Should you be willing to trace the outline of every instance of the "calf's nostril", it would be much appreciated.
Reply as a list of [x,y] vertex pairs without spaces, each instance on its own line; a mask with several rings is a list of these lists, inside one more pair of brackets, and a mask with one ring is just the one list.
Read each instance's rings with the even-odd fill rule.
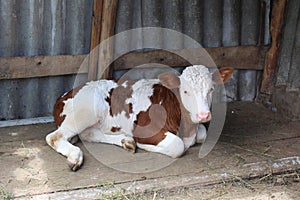
[[199,121],[208,120],[210,119],[210,113],[208,112],[203,112],[199,113],[196,115]]

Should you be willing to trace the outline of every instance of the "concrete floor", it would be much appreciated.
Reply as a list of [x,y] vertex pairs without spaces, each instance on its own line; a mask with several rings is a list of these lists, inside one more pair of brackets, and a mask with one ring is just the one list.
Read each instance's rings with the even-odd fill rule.
[[[53,123],[0,128],[0,197],[12,195],[18,199],[104,199],[103,194],[121,194],[161,191],[178,191],[183,188],[208,187],[222,183],[237,182],[268,177],[275,174],[295,173],[299,176],[300,162],[300,122],[287,120],[277,114],[270,111],[259,104],[251,103],[236,102],[228,104],[226,122],[221,136],[216,146],[206,157],[200,159],[198,155],[201,145],[197,145],[189,149],[181,158],[174,160],[155,154],[150,154],[140,151],[136,154],[132,154],[112,145],[95,144],[85,145],[80,142],[76,145],[81,147],[84,153],[84,166],[76,172],[70,171],[66,163],[66,159],[57,153],[48,146],[44,139],[47,134],[56,128]],[[90,151],[90,147],[98,149],[97,155]],[[119,171],[106,166],[107,165],[123,170]],[[140,173],[127,173],[123,171],[131,171]],[[197,199],[197,192],[193,196]]]

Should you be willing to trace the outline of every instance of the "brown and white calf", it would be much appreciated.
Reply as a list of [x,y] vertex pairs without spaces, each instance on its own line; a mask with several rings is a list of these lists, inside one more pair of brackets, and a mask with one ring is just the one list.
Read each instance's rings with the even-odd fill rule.
[[[215,84],[224,82],[230,78],[233,72],[233,68],[221,68],[218,73],[210,73],[206,67],[199,65],[194,65],[186,68],[179,77],[173,73],[164,73],[159,75],[157,79],[144,79],[135,81],[131,80],[102,80],[90,82],[67,93],[58,99],[54,107],[54,118],[58,129],[47,135],[46,140],[49,145],[58,152],[67,157],[68,164],[72,170],[76,170],[82,165],[83,159],[83,154],[80,148],[73,145],[71,139],[75,136],[80,134],[80,138],[87,141],[107,143],[120,146],[129,151],[135,151],[136,146],[142,149],[153,152],[161,153],[175,158],[181,156],[186,149],[195,143],[196,139],[200,141],[206,137],[206,131],[202,124],[199,131],[197,139],[197,128],[199,123],[207,122],[211,119],[210,106],[212,98],[212,92]],[[184,135],[182,140],[179,136],[180,127],[183,126]]]

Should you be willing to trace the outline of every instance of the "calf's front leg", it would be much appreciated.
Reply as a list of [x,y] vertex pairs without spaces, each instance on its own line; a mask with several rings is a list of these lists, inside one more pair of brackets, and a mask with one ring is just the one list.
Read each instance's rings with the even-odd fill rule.
[[164,154],[173,158],[177,158],[181,156],[184,152],[185,148],[184,147],[184,142],[176,135],[170,132],[163,133],[166,137],[160,142],[156,145],[146,144],[137,143],[137,146],[140,148],[150,152],[154,152]]
[[184,134],[183,141],[185,145],[185,149],[187,149],[192,146],[196,143],[200,144],[204,143],[205,140],[207,135],[207,131],[204,125],[203,124],[199,124],[197,128],[196,126],[189,129],[186,133],[189,133],[185,135]]
[[200,143],[200,144],[204,143],[205,140],[207,136],[207,131],[204,125],[203,124],[199,124],[196,137],[196,143]]

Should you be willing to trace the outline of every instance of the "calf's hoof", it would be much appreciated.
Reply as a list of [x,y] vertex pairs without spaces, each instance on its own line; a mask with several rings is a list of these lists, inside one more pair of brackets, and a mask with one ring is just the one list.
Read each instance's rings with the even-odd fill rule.
[[76,171],[80,168],[81,164],[77,163],[73,163],[72,161],[68,160],[67,159],[67,163],[69,167],[72,171]]
[[67,159],[67,163],[71,170],[74,171],[78,170],[81,166],[83,162],[83,155],[82,151],[78,148],[77,150],[76,148],[76,151],[71,152]]
[[125,150],[126,150],[130,152],[135,153],[136,149],[136,144],[133,140],[129,140],[123,139],[121,140],[122,146]]

